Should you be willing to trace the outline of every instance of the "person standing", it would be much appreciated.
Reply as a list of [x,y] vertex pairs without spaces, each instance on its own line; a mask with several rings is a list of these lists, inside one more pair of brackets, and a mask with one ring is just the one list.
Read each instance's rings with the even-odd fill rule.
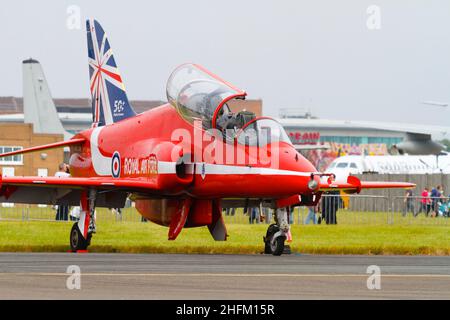
[[330,191],[325,193],[326,196],[322,197],[322,219],[325,220],[326,224],[337,224],[337,218],[336,214],[342,202],[339,191]]
[[415,216],[415,213],[413,199],[413,193],[411,189],[407,189],[405,194],[404,201],[404,207],[403,216],[406,216],[407,212],[412,212],[413,216]]
[[58,165],[58,170],[55,174],[55,177],[63,178],[70,177],[70,175],[69,166],[67,164],[63,163],[62,163]]
[[426,214],[427,218],[429,214],[430,213],[432,204],[432,200],[430,196],[431,194],[429,187],[427,190],[426,199],[427,199],[426,204]]
[[262,210],[264,218],[265,216],[264,220],[266,224],[270,224],[272,219],[272,209],[267,207],[263,207]]
[[[67,221],[69,218],[69,206],[65,205],[58,205],[57,207],[57,211],[56,215],[55,220],[60,221]],[[69,168],[68,164],[62,163],[58,166],[58,170],[55,174],[55,177],[61,178],[65,178],[70,177]]]
[[316,207],[314,206],[308,206],[308,213],[305,219],[304,224],[309,224],[311,220],[314,223],[312,224],[317,224],[316,213]]
[[438,203],[441,197],[441,190],[442,188],[439,184],[437,187],[432,189],[431,194],[431,208],[433,212],[432,215],[434,217],[438,215],[439,208]]
[[429,196],[429,192],[427,187],[426,187],[422,190],[421,195],[420,202],[420,206],[418,211],[415,215],[416,217],[419,213],[424,212],[425,215],[428,216],[428,208]]
[[289,224],[294,224],[294,207],[290,206],[288,208],[288,218]]
[[431,212],[432,203],[432,199],[430,198],[431,192],[430,194],[429,188],[425,187],[421,194],[421,207],[416,216],[421,212],[423,211],[426,217],[428,217],[430,210]]
[[226,208],[225,211],[226,209],[225,214],[228,216],[234,216],[235,214],[235,210],[237,209],[233,208]]
[[252,207],[248,210],[250,210],[249,221],[250,224],[257,223],[259,223],[259,208],[255,207]]

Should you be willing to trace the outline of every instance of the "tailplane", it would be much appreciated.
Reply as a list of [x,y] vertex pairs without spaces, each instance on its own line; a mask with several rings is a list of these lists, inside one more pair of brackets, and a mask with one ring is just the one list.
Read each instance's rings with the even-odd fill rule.
[[107,37],[101,25],[95,19],[89,19],[86,23],[87,33],[88,53],[89,61],[90,87],[92,103],[93,123],[93,127],[108,125],[136,115],[128,100],[123,82]]
[[58,113],[51,95],[50,90],[41,65],[38,61],[31,58],[23,61],[23,94],[24,116],[24,123],[33,123],[33,131],[36,133],[41,133],[64,134],[65,140],[70,139],[73,135],[69,133],[64,129],[59,117]]

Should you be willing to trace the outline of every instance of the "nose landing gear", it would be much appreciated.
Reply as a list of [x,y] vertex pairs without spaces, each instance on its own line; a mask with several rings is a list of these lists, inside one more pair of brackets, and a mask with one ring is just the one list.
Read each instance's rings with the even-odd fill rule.
[[290,228],[288,221],[288,214],[286,208],[276,209],[275,222],[277,223],[270,225],[267,231],[266,235],[263,239],[265,245],[264,254],[271,254],[275,256],[279,256],[285,252],[285,242],[287,238]]
[[264,252],[266,254],[272,254],[276,256],[278,256],[282,254],[284,250],[286,237],[281,235],[282,236],[275,237],[275,234],[278,234],[280,231],[279,227],[275,224],[271,224],[273,225],[270,225],[264,238],[265,247]]

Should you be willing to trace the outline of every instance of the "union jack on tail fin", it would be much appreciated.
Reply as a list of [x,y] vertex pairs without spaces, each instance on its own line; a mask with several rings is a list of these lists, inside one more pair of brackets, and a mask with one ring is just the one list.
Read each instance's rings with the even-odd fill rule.
[[86,23],[89,64],[91,98],[92,100],[93,127],[108,125],[136,115],[128,100],[122,78],[118,69],[116,63],[109,41],[101,25],[95,19],[89,19]]

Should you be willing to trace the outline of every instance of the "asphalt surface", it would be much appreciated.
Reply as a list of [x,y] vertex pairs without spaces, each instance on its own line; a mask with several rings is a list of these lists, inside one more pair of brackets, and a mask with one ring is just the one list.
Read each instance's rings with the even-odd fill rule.
[[[235,255],[107,254],[62,254],[0,253],[0,299],[252,299],[446,299],[450,299],[450,257],[408,256],[349,256],[287,255],[279,257],[260,255]],[[381,289],[369,290],[367,285],[368,277],[367,268],[372,265],[378,266],[381,271],[380,281]],[[67,273],[68,266],[77,265],[81,271],[80,282],[81,288],[69,290],[66,284],[76,285],[77,281]]]

